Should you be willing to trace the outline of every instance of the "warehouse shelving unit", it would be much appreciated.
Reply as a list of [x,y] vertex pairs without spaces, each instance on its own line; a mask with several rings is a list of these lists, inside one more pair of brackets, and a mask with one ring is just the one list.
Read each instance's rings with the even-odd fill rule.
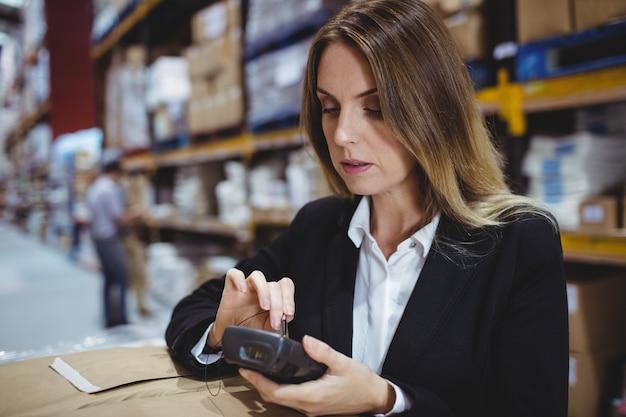
[[114,47],[122,38],[125,35],[134,28],[154,10],[164,0],[146,0],[139,3],[136,8],[131,11],[130,14],[120,21],[104,38],[101,42],[92,47],[91,54],[91,58],[94,60],[100,59]]
[[[496,115],[506,123],[510,140],[516,140],[527,133],[527,115],[529,114],[626,100],[626,64],[601,69],[522,83],[510,81],[507,72],[502,70],[498,73],[496,86],[477,91],[477,97],[484,113]],[[124,161],[124,168],[128,171],[143,171],[151,173],[164,168],[223,161],[231,159],[248,160],[260,152],[301,147],[303,143],[299,130],[292,128],[257,134],[248,132],[227,136],[173,150],[155,153],[145,152],[128,156]],[[171,11],[173,3],[167,0],[145,0],[137,3],[97,44],[92,46],[90,56],[96,68],[107,62],[108,56],[126,37],[135,41],[145,36],[145,26],[154,22],[161,22]],[[620,231],[603,235],[592,235],[576,232],[563,232],[562,236],[565,258],[572,261],[626,266],[626,239]],[[241,241],[253,241],[254,229],[260,225],[287,226],[294,213],[290,210],[269,210],[253,209],[253,221],[249,228],[240,232],[211,220],[202,225],[190,224],[178,221],[155,220],[149,223],[149,227],[177,229],[184,232],[205,233],[211,235],[232,236]],[[52,102],[47,101],[40,104],[34,113],[25,117],[8,137],[4,147],[7,153],[22,141],[25,135],[34,125],[49,116]],[[192,13],[206,6],[206,2],[187,0],[176,4],[189,19]]]
[[[526,118],[528,114],[626,100],[626,64],[591,71],[522,83],[511,82],[505,70],[499,71],[497,85],[477,91],[477,97],[484,114],[495,114],[507,124],[510,141],[527,133],[527,123]],[[248,159],[257,152],[268,150],[300,146],[303,142],[297,129],[286,129],[262,134],[245,133],[166,152],[133,154],[124,160],[124,168],[130,171],[137,170],[152,171],[167,167],[227,160],[233,158]],[[562,241],[566,260],[626,266],[626,237],[620,232],[604,235],[592,235],[574,232],[562,232]],[[101,59],[127,34],[132,31],[167,1],[163,0],[149,0],[143,2],[129,14],[98,44],[93,47],[91,55],[94,61]],[[253,221],[249,229],[239,234],[239,240],[253,240],[253,231],[256,226],[264,224],[282,226],[287,225],[294,213],[288,210],[254,210]],[[154,222],[151,226],[176,228],[182,231],[189,230],[201,233],[238,235],[235,231],[216,222],[202,226],[171,222]]]
[[50,111],[50,101],[46,100],[38,105],[33,113],[25,116],[15,128],[8,135],[5,142],[5,151],[8,155],[14,146],[18,145],[24,138],[27,132],[35,126],[39,122],[47,117]]
[[[507,131],[504,138],[513,150],[508,156],[512,159],[519,159],[523,141],[531,131],[529,120],[531,115],[614,102],[626,101],[626,63],[600,69],[587,70],[579,73],[525,82],[513,82],[505,70],[498,72],[496,86],[477,90],[476,95],[484,115],[497,118],[505,124]],[[162,151],[133,151],[124,158],[123,167],[129,173],[139,172],[148,174],[157,182],[161,179],[171,180],[173,172],[187,166],[220,164],[232,160],[250,163],[260,154],[287,151],[303,147],[305,141],[299,129],[290,126],[256,134],[244,128],[212,133],[192,141],[188,146]],[[213,0],[144,0],[134,2],[135,7],[126,11],[120,19],[91,49],[89,54],[97,82],[102,80],[112,56],[117,47],[140,42],[147,47],[149,62],[162,54],[166,54],[189,41],[189,21],[194,12],[211,4]],[[149,218],[143,226],[144,237],[150,242],[165,241],[172,237],[179,238],[201,252],[207,242],[239,254],[247,253],[270,235],[287,227],[296,213],[292,208],[275,208],[267,209],[251,207],[251,219],[247,225],[235,226],[222,223],[216,218],[187,219],[179,217]],[[561,231],[561,239],[565,261],[577,267],[583,265],[595,271],[607,266],[626,271],[626,229],[603,232]],[[49,100],[41,104],[33,113],[24,117],[5,142],[5,151],[19,153],[19,147],[27,134],[38,122],[48,119],[64,103]],[[44,178],[46,167],[22,167],[19,175]]]
[[[509,81],[508,74],[502,70],[498,75],[498,85],[477,92],[477,97],[485,114],[496,114],[507,123],[508,131],[513,140],[527,133],[526,118],[528,114],[548,111],[574,108],[626,100],[626,65],[612,67],[552,78],[519,83]],[[561,232],[565,261],[622,266],[626,266],[626,232],[617,230],[603,234],[593,234],[578,232]]]
[[[172,166],[180,166],[226,160],[233,158],[249,159],[257,152],[276,150],[302,146],[302,140],[299,130],[294,128],[259,134],[244,134],[215,142],[186,147],[164,153],[142,153],[125,158],[123,166],[126,171],[144,170],[149,172],[162,168]],[[207,219],[193,222],[177,219],[150,219],[145,225],[150,228],[165,228],[185,232],[227,237],[233,238],[242,243],[252,243],[254,239],[254,230],[260,226],[286,227],[295,213],[289,209],[266,209],[252,208],[252,222],[246,227],[236,228],[232,226],[223,224],[215,219]]]
[[235,157],[246,158],[257,152],[301,146],[303,142],[298,129],[292,128],[272,132],[255,134],[249,133],[244,133],[240,135],[215,141],[193,145],[161,153],[142,153],[125,158],[123,166],[127,171],[138,170],[152,170],[167,166],[176,166],[223,160]]
[[[245,128],[224,132],[211,133],[208,138],[202,137],[192,140],[190,145],[163,151],[143,151],[130,153],[123,161],[123,168],[128,172],[144,172],[155,178],[157,172],[192,165],[222,163],[231,160],[239,160],[245,163],[249,162],[258,154],[275,151],[286,151],[301,148],[304,144],[300,130],[294,127],[285,127],[256,134]],[[98,78],[103,78],[103,68],[108,62],[110,55],[118,45],[139,41],[147,44],[148,50],[155,54],[159,54],[159,42],[167,43],[168,39],[151,39],[146,39],[146,32],[151,36],[158,36],[146,27],[160,25],[165,16],[171,15],[171,9],[180,5],[177,18],[188,24],[193,14],[200,9],[213,3],[190,0],[181,3],[164,0],[145,0],[129,11],[97,44],[92,45],[91,55]],[[258,227],[287,227],[295,211],[288,209],[263,209],[251,207],[252,219],[247,226],[237,228],[220,223],[215,217],[190,221],[177,218],[148,219],[145,224],[150,236],[161,235],[161,232],[172,231],[178,234],[204,235],[210,238],[226,238],[251,247],[254,243],[255,231]],[[168,22],[173,32],[185,32],[176,28],[174,23]],[[186,36],[177,35],[177,42],[187,42]],[[149,53],[149,61],[156,58]]]
[[603,234],[594,234],[575,232],[562,232],[561,237],[564,253],[564,257],[566,261],[595,264],[611,265],[615,266],[626,267],[626,231],[614,231],[614,232]]
[[477,96],[485,113],[496,113],[508,123],[509,133],[513,136],[519,136],[526,133],[526,114],[547,111],[572,108],[626,100],[626,65],[622,65],[575,74],[521,83],[510,82],[506,71],[499,71],[497,86],[479,91]]

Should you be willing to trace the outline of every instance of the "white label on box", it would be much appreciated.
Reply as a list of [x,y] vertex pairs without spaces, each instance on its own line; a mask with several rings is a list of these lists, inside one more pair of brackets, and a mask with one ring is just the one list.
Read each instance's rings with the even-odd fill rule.
[[576,286],[571,284],[567,284],[566,287],[567,298],[568,308],[568,314],[573,314],[577,313],[578,309],[578,290]]
[[570,356],[569,359],[569,379],[568,377],[569,386],[576,386],[577,384],[577,360],[574,358]]
[[582,212],[582,217],[585,222],[590,223],[602,223],[605,216],[603,207],[599,205],[588,205],[583,207]]

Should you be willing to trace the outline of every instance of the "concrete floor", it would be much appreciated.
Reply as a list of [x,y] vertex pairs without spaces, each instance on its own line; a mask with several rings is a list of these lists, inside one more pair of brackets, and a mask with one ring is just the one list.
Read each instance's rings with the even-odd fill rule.
[[131,324],[108,329],[103,326],[101,277],[98,272],[85,268],[70,260],[67,255],[58,249],[44,244],[35,237],[19,230],[6,222],[0,221],[0,364],[38,357],[71,353],[83,350],[122,346],[160,345],[164,343],[163,335],[172,309],[147,299],[152,315],[146,318],[138,315],[132,294],[128,296],[128,313]]

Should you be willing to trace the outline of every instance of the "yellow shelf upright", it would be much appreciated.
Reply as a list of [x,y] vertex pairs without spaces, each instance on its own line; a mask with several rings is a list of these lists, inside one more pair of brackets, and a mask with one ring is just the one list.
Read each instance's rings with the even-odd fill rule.
[[500,117],[508,123],[508,130],[511,135],[515,137],[522,136],[526,131],[526,117],[523,110],[524,92],[522,86],[518,84],[510,82],[508,72],[504,69],[499,69],[497,76],[498,81],[497,88],[500,104],[499,113]]
[[497,74],[497,85],[477,92],[477,97],[483,110],[488,113],[497,113],[500,118],[508,124],[508,131],[511,136],[516,137],[524,135],[527,129],[526,116],[523,108],[524,102],[524,90],[521,84],[510,82],[509,75],[506,69],[500,69]]

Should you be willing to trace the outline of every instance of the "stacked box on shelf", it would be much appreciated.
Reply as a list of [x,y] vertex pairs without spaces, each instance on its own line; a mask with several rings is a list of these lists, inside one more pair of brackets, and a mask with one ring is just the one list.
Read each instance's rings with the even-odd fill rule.
[[554,0],[547,2],[543,0],[525,0],[516,2],[516,12],[517,40],[521,44],[559,36],[594,28],[626,18],[626,3],[622,0]]
[[22,34],[23,32],[22,45],[25,53],[29,54],[44,45],[44,41],[47,30],[45,11],[45,0],[34,0],[25,2],[22,9],[23,23]]
[[241,70],[242,55],[241,4],[240,0],[224,0],[215,3],[200,11],[192,18],[192,34],[193,44],[183,52],[189,64],[189,76],[191,83],[191,95],[188,102],[187,119],[189,132],[193,135],[215,132],[239,126],[243,123],[244,101]]
[[176,171],[173,195],[173,202],[176,206],[179,217],[183,219],[194,219],[206,217],[208,214],[208,202],[205,190],[199,172],[200,168],[197,164],[193,166],[185,166],[181,167]]
[[124,149],[126,151],[147,149],[151,140],[149,128],[148,110],[149,100],[145,97],[161,97],[156,92],[155,83],[165,84],[158,77],[158,61],[153,66],[152,72],[154,76],[149,76],[145,65],[146,53],[144,46],[134,45],[116,52],[106,73],[104,120],[106,143],[107,147]]
[[38,111],[41,107],[50,97],[50,72],[49,67],[50,59],[48,50],[45,48],[39,48],[36,54],[36,62],[32,65],[26,66],[22,71],[23,80],[24,85],[21,91],[20,104],[21,107],[20,112],[23,118],[30,117]]
[[267,51],[275,50],[300,38],[307,37],[311,35],[334,13],[349,2],[348,0],[249,0],[245,34],[245,59],[249,60]]
[[[22,74],[20,80],[16,85],[21,83],[19,101],[14,101],[20,105],[20,113],[22,118],[27,118],[36,113],[40,106],[50,97],[50,59],[45,40],[47,29],[45,13],[45,4],[43,0],[25,2],[22,12],[23,20],[21,46],[16,44],[12,47],[7,44],[0,48],[7,53],[7,59],[11,53],[11,49],[15,48],[14,57],[18,59],[15,63],[15,70]],[[9,76],[11,68],[7,67]],[[6,90],[7,97],[10,90]]]
[[146,94],[147,109],[150,115],[151,133],[151,139],[150,147],[152,151],[166,151],[186,146],[189,144],[186,115],[186,103],[189,98],[191,88],[188,76],[188,63],[185,58],[178,56],[160,56],[151,65],[148,72],[148,82]]
[[578,267],[566,269],[567,279],[570,365],[569,386],[569,417],[581,417],[602,415],[601,410],[607,408],[608,404],[601,404],[607,400],[608,377],[611,373],[611,364],[626,353],[626,334],[623,329],[626,318],[626,305],[624,298],[626,294],[626,275],[613,269],[582,268]]
[[580,31],[591,28],[618,20],[622,20],[626,18],[626,2],[622,0],[574,0],[574,17],[576,29]]
[[443,18],[445,23],[456,42],[463,56],[476,89],[487,87],[495,84],[495,73],[490,56],[491,52],[487,40],[487,17],[484,7],[484,0],[428,0],[427,3]]
[[251,131],[256,132],[272,129],[285,128],[294,126],[301,110],[302,84],[308,51],[311,43],[311,38],[306,38],[284,48],[263,54],[245,64],[245,70],[248,95],[247,124]]
[[626,20],[599,27],[569,34],[526,43],[519,46],[516,65],[517,79],[523,82],[540,79],[599,69],[626,63]]
[[525,0],[516,2],[516,13],[517,41],[521,44],[568,34],[574,32],[574,23],[571,11],[571,0],[554,0],[547,2],[544,0]]
[[446,24],[450,30],[460,49],[463,56],[471,78],[476,89],[479,89],[495,85],[495,72],[493,63],[490,56],[490,49],[487,40],[487,25],[486,16],[481,8],[470,8],[461,11],[445,19]]
[[245,76],[248,103],[246,117],[247,126],[251,131],[256,132],[273,129],[291,127],[295,125],[300,112],[303,76],[309,47],[313,35],[322,24],[343,5],[347,4],[349,0],[250,0],[245,38]]

